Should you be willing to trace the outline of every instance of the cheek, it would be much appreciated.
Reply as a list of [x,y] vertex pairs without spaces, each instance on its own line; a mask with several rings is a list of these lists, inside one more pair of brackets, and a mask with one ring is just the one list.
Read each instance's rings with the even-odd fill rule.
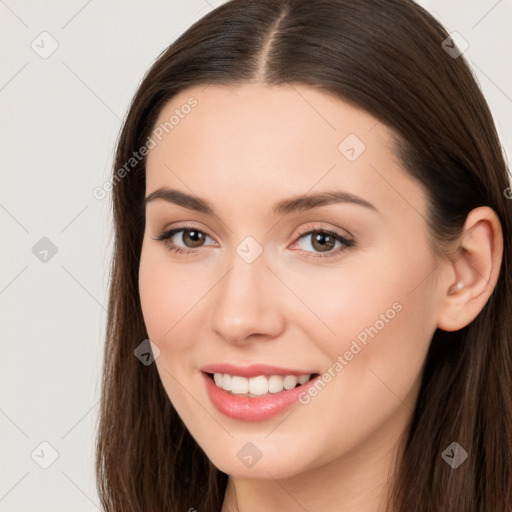
[[393,395],[386,386],[403,398],[407,395],[415,383],[422,368],[436,324],[433,304],[434,292],[433,261],[427,249],[423,252],[420,245],[411,244],[415,249],[414,254],[404,254],[404,246],[390,247],[377,256],[368,254],[347,263],[348,272],[341,265],[340,270],[310,272],[304,280],[295,282],[297,294],[306,298],[307,306],[317,316],[309,315],[302,325],[328,360],[325,370],[338,378],[332,378],[342,396],[345,392],[344,403],[357,404],[371,404],[377,408],[383,406],[383,394],[388,393],[393,401]]
[[[325,434],[340,451],[347,450],[390,420],[395,413],[406,414],[414,409],[422,369],[435,325],[432,309],[429,305],[432,300],[432,279],[424,279],[432,269],[430,262],[410,259],[406,265],[399,260],[394,266],[378,263],[362,272],[342,273],[338,279],[313,281],[331,291],[320,293],[318,286],[309,296],[308,306],[335,332],[319,335],[321,323],[314,317],[309,323],[309,338],[316,330],[315,347],[327,355],[323,376],[326,388],[314,396],[304,397],[304,403],[310,402],[322,424]],[[311,421],[311,415],[304,413],[304,422]],[[338,436],[341,428],[345,436]],[[326,422],[324,418],[331,418],[332,422]]]
[[139,273],[139,291],[141,304],[144,320],[149,336],[153,341],[160,340],[168,329],[172,326],[171,322],[172,318],[166,313],[174,310],[175,305],[174,296],[163,272],[164,267],[158,263],[152,255],[143,248],[141,258]]
[[[339,269],[311,268],[307,271],[285,274],[285,279],[304,303],[311,315],[306,309],[303,322],[309,324],[311,330],[316,329],[316,340],[323,340],[325,351],[333,358],[343,349],[347,350],[351,340],[358,339],[363,343],[390,330],[391,326],[398,328],[404,333],[416,327],[421,329],[417,333],[423,333],[425,324],[433,320],[433,316],[427,304],[432,298],[432,276],[428,277],[434,265],[427,251],[404,255],[403,248],[390,247],[378,254],[360,253],[341,263]],[[400,343],[400,338],[395,336],[395,343]]]
[[[191,295],[196,295],[196,288],[184,274],[176,269],[169,261],[164,251],[156,250],[143,245],[139,270],[138,284],[143,317],[149,339],[160,349],[161,354],[155,361],[160,376],[165,389],[175,408],[179,410],[186,408],[186,399],[178,382],[183,382],[183,375],[189,371],[187,353],[190,348],[190,339],[181,335],[187,319],[187,312],[197,300]],[[178,364],[172,363],[178,360]]]
[[150,338],[156,342],[165,343],[165,340],[170,340],[175,331],[186,317],[191,308],[204,296],[207,290],[202,279],[182,266],[173,265],[164,250],[143,247],[139,271],[139,292],[144,321]]

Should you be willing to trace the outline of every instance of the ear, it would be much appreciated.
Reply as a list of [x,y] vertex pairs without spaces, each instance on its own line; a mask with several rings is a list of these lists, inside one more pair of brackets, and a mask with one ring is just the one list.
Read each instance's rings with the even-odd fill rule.
[[446,331],[455,331],[461,329],[473,321],[483,308],[493,291],[498,279],[503,253],[503,238],[501,225],[495,211],[489,207],[483,206],[472,210],[467,216],[462,235],[458,242],[458,246],[447,264],[446,276],[441,283],[442,295],[439,309],[437,327]]

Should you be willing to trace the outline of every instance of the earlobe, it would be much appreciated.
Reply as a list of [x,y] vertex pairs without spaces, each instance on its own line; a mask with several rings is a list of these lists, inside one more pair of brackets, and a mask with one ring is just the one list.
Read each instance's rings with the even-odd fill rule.
[[489,207],[478,207],[468,214],[463,231],[456,250],[453,256],[447,264],[450,270],[450,278],[442,281],[442,293],[437,326],[441,329],[447,331],[455,331],[461,329],[473,321],[484,307],[493,291],[498,279],[502,259],[503,247],[503,236],[500,222],[494,210]]

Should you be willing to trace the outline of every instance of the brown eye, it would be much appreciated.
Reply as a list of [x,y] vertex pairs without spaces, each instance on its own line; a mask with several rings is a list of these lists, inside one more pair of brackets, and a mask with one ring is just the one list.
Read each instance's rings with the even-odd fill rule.
[[204,242],[204,236],[201,231],[189,229],[184,229],[181,238],[183,243],[188,247],[193,248],[200,247]]
[[338,255],[347,249],[355,246],[355,240],[347,238],[336,232],[323,229],[312,229],[308,231],[302,231],[297,241],[295,244],[306,253],[313,257],[329,257]]
[[334,248],[336,240],[333,236],[327,233],[321,232],[315,232],[312,234],[311,243],[312,247],[319,251],[319,252],[323,252],[328,251]]
[[202,247],[205,243],[206,239],[212,239],[205,233],[195,228],[187,228],[181,227],[164,231],[157,236],[155,240],[164,242],[163,243],[167,246],[170,251],[182,254],[193,254],[195,249]]

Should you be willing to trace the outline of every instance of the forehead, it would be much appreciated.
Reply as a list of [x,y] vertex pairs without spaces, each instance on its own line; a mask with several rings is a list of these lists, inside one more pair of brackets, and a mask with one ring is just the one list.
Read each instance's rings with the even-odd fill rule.
[[[377,121],[372,115],[351,105],[330,93],[301,84],[286,84],[275,86],[260,84],[226,85],[222,86],[210,84],[188,88],[182,91],[168,102],[160,113],[156,125],[164,129],[163,137],[172,134],[176,143],[181,134],[204,140],[223,141],[231,137],[239,143],[257,141],[264,143],[267,153],[277,147],[284,151],[287,147],[286,142],[293,143],[302,142],[305,149],[311,149],[312,141],[321,151],[333,146],[336,151],[341,135],[352,133],[364,135],[376,126]],[[384,128],[374,134],[381,137],[381,143],[390,143],[390,135]],[[280,135],[276,141],[276,129]],[[319,146],[319,139],[325,142]],[[295,146],[295,150],[301,149]]]
[[162,110],[153,130],[156,146],[148,156],[148,168],[155,160],[170,159],[176,164],[186,164],[191,171],[196,160],[208,159],[211,163],[210,172],[219,164],[224,168],[235,167],[239,170],[261,168],[272,165],[276,174],[289,169],[299,170],[313,167],[320,169],[332,164],[340,155],[340,143],[347,139],[356,144],[355,151],[368,150],[388,150],[387,157],[392,157],[390,134],[374,117],[362,110],[353,107],[330,94],[300,84],[287,84],[276,86],[253,84],[222,86],[209,84],[185,89],[169,101]]
[[146,187],[148,191],[171,183],[192,188],[194,193],[208,197],[208,191],[265,190],[276,199],[284,194],[304,194],[313,188],[342,188],[377,203],[383,200],[396,200],[398,196],[417,198],[417,208],[421,209],[422,195],[417,184],[405,174],[394,152],[392,132],[368,112],[353,106],[330,93],[301,84],[287,84],[276,86],[257,84],[222,86],[212,84],[191,87],[182,91],[168,102],[162,110],[153,130],[154,147],[148,154]]

